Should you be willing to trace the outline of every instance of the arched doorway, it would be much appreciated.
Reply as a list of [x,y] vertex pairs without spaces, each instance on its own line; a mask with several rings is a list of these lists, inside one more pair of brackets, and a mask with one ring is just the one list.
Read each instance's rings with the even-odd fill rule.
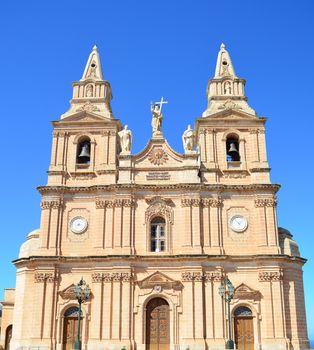
[[254,338],[253,321],[253,317],[252,312],[249,308],[244,306],[239,306],[234,312],[235,342],[238,350],[254,350]]
[[146,350],[169,350],[170,336],[169,313],[169,305],[165,299],[159,298],[155,298],[150,300],[146,308]]
[[5,337],[5,350],[9,350],[10,348],[10,344],[12,336],[12,332],[13,326],[11,325],[9,325],[6,330]]
[[[78,318],[79,308],[77,307],[70,307],[70,308],[66,310],[64,314],[63,331],[63,350],[70,350],[74,349],[74,346],[77,335],[78,325]],[[80,333],[82,337],[82,314],[81,312],[81,316]]]

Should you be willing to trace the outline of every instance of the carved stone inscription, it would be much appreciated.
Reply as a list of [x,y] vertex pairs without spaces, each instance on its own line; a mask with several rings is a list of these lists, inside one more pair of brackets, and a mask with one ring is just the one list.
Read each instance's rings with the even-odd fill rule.
[[170,176],[169,172],[149,172],[146,176],[146,180],[170,180]]

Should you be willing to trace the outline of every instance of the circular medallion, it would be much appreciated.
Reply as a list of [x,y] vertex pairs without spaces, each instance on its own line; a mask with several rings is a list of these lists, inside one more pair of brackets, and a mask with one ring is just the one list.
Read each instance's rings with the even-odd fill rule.
[[235,215],[230,219],[230,223],[229,224],[231,229],[236,232],[242,232],[246,230],[248,226],[248,222],[246,218],[244,216],[240,215]]
[[70,228],[73,233],[80,234],[86,231],[88,224],[87,220],[83,217],[74,217],[70,222]]

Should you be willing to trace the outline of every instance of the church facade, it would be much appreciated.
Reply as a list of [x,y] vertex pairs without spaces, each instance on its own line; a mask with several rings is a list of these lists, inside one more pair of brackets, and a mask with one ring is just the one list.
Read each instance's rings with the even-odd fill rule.
[[195,119],[194,128],[188,127],[182,136],[184,154],[177,153],[169,146],[162,131],[164,100],[152,104],[152,136],[146,147],[138,154],[131,154],[132,132],[113,116],[110,103],[112,97],[110,84],[103,79],[98,49],[93,47],[81,80],[73,83],[73,96],[69,110],[53,123],[52,151],[47,185],[38,188],[42,198],[40,228],[30,233],[14,263],[17,269],[15,290],[7,290],[3,308],[1,343],[7,349],[65,350],[73,348],[77,329],[78,303],[75,296],[75,286],[82,276],[91,289],[90,298],[82,304],[81,327],[82,349],[99,350],[179,350],[224,349],[228,335],[228,317],[226,304],[217,291],[227,275],[235,289],[231,305],[231,334],[238,350],[310,349],[307,334],[302,273],[303,259],[289,231],[278,227],[276,213],[276,194],[280,186],[271,182],[265,142],[265,117],[259,117],[248,104],[244,91],[245,81],[237,77],[227,50],[222,45],[218,54],[215,75],[208,83],[207,91],[208,105],[202,116]]

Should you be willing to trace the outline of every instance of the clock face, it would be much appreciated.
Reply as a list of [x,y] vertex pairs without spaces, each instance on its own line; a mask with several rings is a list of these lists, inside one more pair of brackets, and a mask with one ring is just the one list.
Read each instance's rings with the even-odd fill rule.
[[88,224],[87,220],[85,218],[81,217],[76,217],[72,219],[70,223],[70,227],[71,231],[77,234],[83,233],[87,228]]
[[230,220],[230,226],[233,231],[238,232],[242,232],[246,230],[248,225],[248,221],[247,220],[244,216],[240,215],[234,215]]

